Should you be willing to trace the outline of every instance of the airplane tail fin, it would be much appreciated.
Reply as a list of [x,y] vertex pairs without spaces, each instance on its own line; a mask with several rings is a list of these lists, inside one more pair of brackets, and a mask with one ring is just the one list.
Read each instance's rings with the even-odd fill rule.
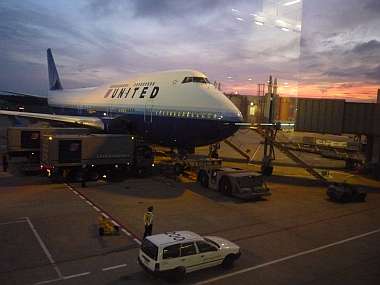
[[47,59],[48,65],[49,85],[49,89],[52,90],[61,90],[63,89],[57,70],[52,53],[51,48],[47,49]]

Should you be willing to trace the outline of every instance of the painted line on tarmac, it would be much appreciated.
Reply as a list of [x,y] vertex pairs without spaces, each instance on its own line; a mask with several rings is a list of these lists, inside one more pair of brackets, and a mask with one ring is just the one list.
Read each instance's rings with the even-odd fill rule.
[[212,278],[202,281],[195,283],[197,285],[208,284],[241,274],[259,269],[265,267],[278,263],[280,263],[297,257],[306,255],[326,249],[332,247],[363,238],[375,234],[380,233],[380,228],[363,234],[358,235],[342,240],[328,244],[315,248],[297,253],[292,255],[277,259],[258,265],[239,270],[234,272],[222,275],[218,277]]
[[76,195],[83,200],[89,205],[97,212],[98,212],[107,219],[108,219],[116,226],[120,227],[121,231],[126,235],[129,237],[133,237],[133,241],[139,245],[141,245],[141,242],[139,238],[138,239],[136,235],[130,231],[121,223],[114,218],[105,211],[98,205],[85,196],[79,191],[70,185],[66,183],[65,184],[68,189]]
[[126,264],[119,264],[121,265],[117,265],[109,267],[102,268],[102,271],[107,271],[116,269],[120,268],[125,267],[128,265]]
[[90,272],[85,272],[77,274],[66,276],[65,276],[61,279],[65,280],[79,277],[85,276],[90,274]]
[[64,279],[62,278],[58,278],[56,279],[52,279],[44,281],[39,281],[41,282],[34,283],[34,285],[38,285],[47,284],[60,281]]
[[82,273],[75,274],[73,275],[63,276],[59,278],[55,279],[52,279],[35,283],[33,284],[36,285],[40,285],[52,283],[61,281],[71,279],[85,276],[91,274],[91,272],[84,272]]
[[137,244],[141,245],[141,241],[136,238],[133,238],[133,239]]
[[26,220],[28,224],[35,236],[38,242],[43,250],[49,261],[58,275],[59,278],[62,278],[63,275],[62,274],[56,263],[53,258],[46,245],[45,244],[37,231],[29,218],[30,217],[25,217]]
[[131,236],[131,233],[130,233],[126,230],[123,228],[121,229],[126,235]]
[[28,221],[24,220],[17,220],[13,221],[0,223],[0,226],[4,225],[8,225],[18,223],[25,223]]
[[110,217],[106,214],[103,212],[102,215],[103,216],[107,219],[110,219]]
[[[359,214],[370,211],[376,210],[380,209],[377,207],[373,207],[371,208],[367,208],[360,210],[347,213],[335,216],[325,218],[312,221],[305,223],[295,225],[268,231],[266,232],[261,233],[252,235],[244,236],[232,240],[230,241],[237,242],[243,240],[256,238],[268,235],[285,231],[289,231],[294,230],[312,225],[318,224],[324,222],[335,220],[343,218],[350,216]],[[258,223],[256,224],[262,224],[260,223],[262,222]]]

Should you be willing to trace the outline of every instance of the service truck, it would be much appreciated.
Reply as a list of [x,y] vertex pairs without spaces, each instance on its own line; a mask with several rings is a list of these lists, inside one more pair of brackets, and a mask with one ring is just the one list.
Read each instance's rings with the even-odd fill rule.
[[214,189],[226,195],[241,198],[239,199],[249,200],[271,195],[270,191],[266,185],[262,174],[253,171],[245,170],[238,168],[230,168],[224,167],[220,168],[210,167],[200,169],[198,173],[198,180],[203,187]]
[[14,160],[15,164],[17,164],[15,160],[17,160],[19,165],[18,169],[25,173],[30,173],[39,172],[40,168],[40,156],[41,138],[46,135],[69,134],[89,134],[89,129],[83,128],[62,128],[40,127],[9,127],[7,130],[7,154],[9,158]]
[[65,179],[76,181],[95,181],[102,177],[108,179],[112,179],[121,178],[130,173],[134,173],[143,176],[150,174],[152,170],[154,156],[151,148],[142,141],[131,135],[105,134],[98,134],[76,135],[47,135],[42,138],[41,149],[41,169],[51,177],[58,180]]

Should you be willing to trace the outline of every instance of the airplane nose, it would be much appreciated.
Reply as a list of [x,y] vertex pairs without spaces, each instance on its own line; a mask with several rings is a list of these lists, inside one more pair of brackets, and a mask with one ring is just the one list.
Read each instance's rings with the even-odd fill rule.
[[240,123],[244,122],[244,119],[242,114],[240,110],[234,105],[233,105],[229,108],[227,116],[229,121],[236,123]]

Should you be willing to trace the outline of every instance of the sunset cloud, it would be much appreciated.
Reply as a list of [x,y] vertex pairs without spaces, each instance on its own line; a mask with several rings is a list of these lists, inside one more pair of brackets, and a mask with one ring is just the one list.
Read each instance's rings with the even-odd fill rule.
[[[380,67],[379,0],[304,0],[303,8],[302,34],[294,30],[284,31],[278,26],[280,18],[296,24],[295,19],[301,22],[301,4],[284,7],[279,0],[202,1],[136,0],[115,0],[51,1],[33,0],[17,1],[5,0],[0,2],[0,89],[11,90],[45,95],[47,88],[46,48],[52,48],[64,87],[69,88],[92,86],[127,78],[135,74],[154,71],[183,68],[197,69],[206,73],[211,80],[221,82],[225,92],[237,91],[244,94],[256,94],[256,84],[266,82],[270,74],[290,84],[279,89],[283,96],[345,96],[366,100],[379,84]],[[266,16],[266,23],[262,25],[254,24],[257,14]],[[346,90],[338,92],[340,86],[346,86]]]

